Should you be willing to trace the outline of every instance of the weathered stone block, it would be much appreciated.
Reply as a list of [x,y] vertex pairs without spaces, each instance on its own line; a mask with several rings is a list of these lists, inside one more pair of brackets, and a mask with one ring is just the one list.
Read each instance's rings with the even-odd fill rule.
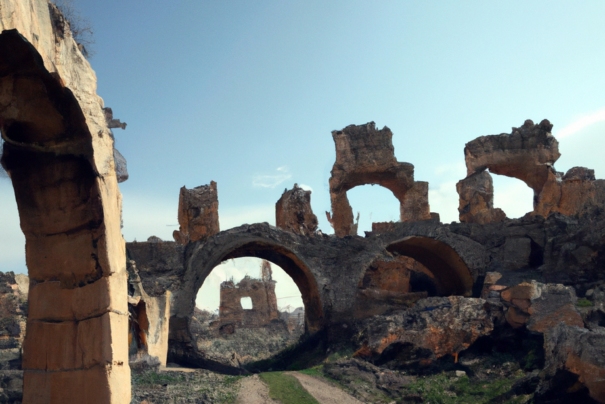
[[62,288],[59,281],[48,281],[33,285],[30,290],[28,319],[33,320],[56,321],[81,320],[100,315],[110,311],[127,313],[127,295],[121,292],[127,288],[127,274],[123,273],[101,278],[93,283],[84,286],[71,289]]
[[97,366],[90,369],[84,369],[45,373],[30,371],[24,371],[24,403],[39,403],[56,404],[75,403],[98,404],[120,404],[129,403],[131,399],[130,390],[130,384],[123,383],[124,379],[130,381],[130,368],[125,364],[123,365]]
[[276,204],[276,226],[282,229],[309,236],[314,234],[317,229],[318,225],[317,217],[313,213],[310,202],[311,195],[311,191],[306,191],[294,184],[293,190],[286,189]]

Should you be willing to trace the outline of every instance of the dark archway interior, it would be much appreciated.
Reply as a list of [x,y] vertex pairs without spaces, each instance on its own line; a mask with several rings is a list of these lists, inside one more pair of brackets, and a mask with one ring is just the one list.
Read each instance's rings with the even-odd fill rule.
[[[300,290],[305,308],[305,323],[308,332],[313,333],[319,330],[323,324],[324,315],[317,285],[312,274],[305,264],[292,252],[282,247],[276,245],[260,242],[250,242],[240,246],[236,247],[222,257],[208,272],[208,274],[221,262],[226,260],[244,257],[255,257],[267,260],[281,267],[293,280]],[[196,296],[203,283],[203,279],[194,295]]]
[[472,295],[473,279],[471,274],[467,266],[453,248],[446,244],[432,238],[413,236],[391,244],[386,248],[389,252],[410,257],[418,261],[434,274],[437,283],[436,288],[437,294],[442,296],[453,295],[457,295],[468,296]]

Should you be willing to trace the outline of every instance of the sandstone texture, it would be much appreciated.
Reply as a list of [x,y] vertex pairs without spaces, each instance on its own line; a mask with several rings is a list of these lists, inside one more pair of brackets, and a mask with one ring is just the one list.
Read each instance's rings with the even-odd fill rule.
[[317,217],[313,213],[310,203],[311,191],[306,191],[294,184],[293,190],[286,189],[276,204],[276,226],[282,229],[309,236],[314,234],[318,227]]
[[217,184],[213,180],[210,185],[200,186],[190,190],[185,187],[181,187],[179,199],[178,218],[180,229],[173,232],[174,239],[180,244],[185,245],[190,242],[204,239],[219,232],[218,205]]
[[602,329],[594,331],[561,323],[549,329],[545,336],[545,342],[546,362],[543,374],[543,379],[538,391],[538,396],[545,399],[579,389],[583,386],[588,389],[590,397],[600,403],[605,403],[605,333]]
[[126,292],[125,246],[121,233],[121,201],[114,161],[114,140],[105,120],[102,99],[96,95],[96,76],[73,39],[67,22],[54,5],[44,0],[2,0],[0,11],[0,128],[4,142],[2,164],[12,180],[22,227],[26,240],[26,260],[31,281],[26,337],[23,344],[24,402],[33,403],[85,402],[90,403],[124,403],[130,400],[130,375],[126,335],[128,327]]
[[574,167],[564,174],[554,169],[554,164],[560,156],[557,140],[551,135],[552,125],[547,119],[535,125],[531,120],[526,120],[521,127],[513,129],[511,134],[482,136],[466,144],[465,151],[465,159],[468,176],[457,184],[457,190],[460,196],[460,222],[483,224],[502,221],[506,216],[501,210],[492,206],[493,192],[491,177],[485,170],[495,174],[504,175],[522,180],[534,191],[533,210],[532,214],[548,217],[550,213],[557,212],[567,215],[583,215],[592,209],[605,207],[605,181],[595,179],[593,170],[582,167]]
[[495,222],[501,222],[507,218],[501,209],[493,207],[493,183],[491,175],[486,170],[478,173],[474,173],[456,184],[457,191],[460,197],[460,202],[459,209],[461,222],[483,224]]
[[398,162],[395,157],[392,142],[392,132],[386,127],[380,130],[376,129],[374,121],[363,125],[351,125],[339,131],[333,131],[332,135],[336,146],[336,161],[333,167],[329,181],[332,209],[332,214],[328,215],[337,236],[355,235],[354,228],[353,212],[347,197],[347,191],[358,185],[371,184],[378,184],[392,191],[395,196],[400,202],[400,221],[426,220],[431,218],[428,200],[428,182],[414,182],[414,168],[412,164]]
[[[233,281],[226,281],[221,283],[220,288],[220,296],[219,319],[217,325],[222,329],[230,325],[230,334],[237,328],[257,328],[262,327],[274,320],[278,320],[277,302],[275,292],[275,281],[268,279],[264,280],[254,279],[247,276],[235,285]],[[252,309],[242,309],[241,299],[246,297],[250,297],[252,304]]]
[[425,350],[429,354],[423,359],[429,361],[450,354],[457,354],[467,348],[479,337],[490,334],[493,329],[493,324],[483,299],[452,296],[421,299],[410,309],[390,315],[370,317],[360,328],[366,330],[363,336],[363,346],[357,355],[362,357],[380,355],[394,345],[413,347],[414,350]]
[[0,273],[0,370],[21,369],[21,363],[22,347],[26,329],[28,288],[24,287],[28,281],[26,276],[20,274],[16,275],[10,271],[6,273]]

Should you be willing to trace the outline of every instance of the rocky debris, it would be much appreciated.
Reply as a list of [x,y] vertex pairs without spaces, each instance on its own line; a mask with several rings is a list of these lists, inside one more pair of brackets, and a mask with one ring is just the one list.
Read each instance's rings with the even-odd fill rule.
[[[491,303],[500,301],[505,312],[504,318],[512,328],[519,328],[525,326],[532,332],[543,333],[560,323],[582,327],[584,323],[581,314],[576,307],[577,297],[573,288],[558,284],[545,284],[533,281],[523,283],[509,287],[492,284],[489,288],[488,298]],[[490,280],[495,283],[500,279],[497,273],[490,273]]]
[[605,330],[590,330],[560,323],[545,331],[545,343],[546,361],[541,382],[536,395],[538,402],[559,402],[554,400],[562,396],[570,399],[576,396],[576,402],[590,402],[582,397],[587,393],[582,390],[587,390],[590,397],[600,403],[605,403]]
[[458,207],[461,222],[483,224],[497,222],[501,222],[506,219],[506,215],[501,209],[493,207],[493,183],[491,175],[486,170],[478,173],[474,173],[456,184],[456,188],[459,195],[460,202]]
[[317,217],[313,213],[310,202],[311,195],[311,191],[305,191],[295,183],[292,190],[285,189],[284,192],[276,204],[276,226],[283,229],[308,236],[314,235],[318,227]]
[[201,186],[191,189],[184,187],[180,189],[178,217],[180,228],[174,231],[173,236],[176,242],[183,245],[200,240],[202,240],[219,232],[218,203],[217,186],[216,182],[211,181],[210,185]]
[[376,366],[368,362],[353,358],[354,359],[340,359],[334,362],[328,362],[323,365],[323,371],[326,376],[338,382],[343,385],[357,397],[365,402],[375,402],[374,398],[377,396],[382,396],[386,394],[389,399],[394,400],[401,398],[405,390],[405,386],[414,383],[417,377],[411,376],[406,376],[400,372],[387,369]]
[[21,369],[21,364],[22,346],[25,335],[27,317],[28,295],[28,287],[29,281],[26,275],[18,274],[16,275],[12,272],[0,273],[0,369],[4,370],[13,369]]
[[300,328],[289,330],[285,322],[281,320],[275,320],[265,325],[254,328],[239,328],[233,327],[230,333],[223,332],[212,325],[212,320],[201,320],[192,329],[192,333],[196,341],[196,346],[207,358],[236,367],[240,367],[248,363],[266,359],[274,355],[297,342],[305,329]]
[[405,362],[407,358],[402,356],[410,356],[413,361],[430,361],[445,355],[454,355],[466,349],[481,336],[490,334],[493,329],[493,324],[489,313],[486,308],[486,300],[475,298],[466,298],[458,296],[434,297],[418,300],[412,308],[389,315],[375,316],[364,321],[359,328],[363,331],[359,338],[362,347],[355,355],[362,357],[377,357],[385,352],[384,356],[392,356],[386,348],[397,349],[400,361]]
[[339,131],[333,131],[332,135],[336,145],[336,161],[331,172],[330,187],[332,214],[329,219],[333,226],[338,237],[343,237],[347,235],[356,235],[353,231],[354,221],[353,213],[346,194],[348,190],[358,185],[371,184],[378,184],[391,190],[400,202],[400,220],[405,221],[426,220],[431,218],[428,201],[428,183],[414,181],[414,168],[412,164],[397,162],[392,143],[392,132],[386,127],[377,131],[374,121],[363,125],[351,125]]

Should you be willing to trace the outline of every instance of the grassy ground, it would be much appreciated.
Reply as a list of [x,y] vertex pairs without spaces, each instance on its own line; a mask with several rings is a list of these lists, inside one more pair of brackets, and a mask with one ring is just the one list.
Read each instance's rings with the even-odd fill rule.
[[194,402],[199,402],[223,404],[232,404],[236,401],[238,390],[238,381],[243,376],[227,376],[218,374],[205,370],[198,370],[189,373],[171,372],[159,372],[150,370],[143,372],[132,372],[132,399],[131,404],[138,404],[144,401],[155,404],[182,404]]
[[297,379],[292,376],[279,372],[270,372],[268,373],[262,373],[258,376],[269,386],[269,394],[272,399],[277,400],[285,404],[319,404],[303,387]]

